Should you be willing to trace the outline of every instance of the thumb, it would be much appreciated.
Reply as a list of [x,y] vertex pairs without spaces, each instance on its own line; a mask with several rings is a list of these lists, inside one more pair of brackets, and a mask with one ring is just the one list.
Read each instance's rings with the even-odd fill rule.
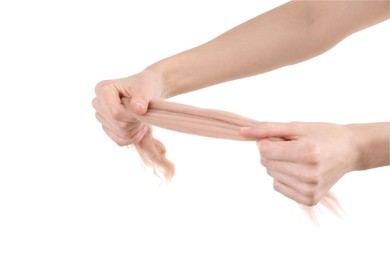
[[263,139],[273,137],[277,137],[285,139],[290,139],[300,134],[299,127],[299,123],[279,123],[263,122],[251,127],[246,127],[240,128],[239,133],[244,137],[252,139]]
[[146,113],[150,99],[143,96],[133,96],[130,101],[130,106],[133,111],[137,114],[141,115],[145,113]]

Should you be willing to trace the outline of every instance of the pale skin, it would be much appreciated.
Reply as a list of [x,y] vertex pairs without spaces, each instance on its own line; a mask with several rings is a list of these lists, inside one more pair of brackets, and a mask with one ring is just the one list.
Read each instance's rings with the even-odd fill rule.
[[[384,21],[390,18],[390,1],[292,1],[245,22],[204,44],[154,63],[141,72],[131,76],[119,79],[102,81],[95,87],[96,95],[93,101],[97,119],[102,125],[104,131],[114,142],[121,146],[138,143],[148,128],[129,116],[120,100],[121,96],[131,98],[131,108],[138,114],[146,113],[149,101],[153,98],[166,98],[193,91],[220,83],[263,73],[312,58],[328,50],[345,38],[358,31]],[[302,122],[284,123],[273,123],[267,122],[252,128],[241,129],[239,134],[257,140],[258,148],[261,158],[261,163],[274,180],[274,189],[294,201],[309,206],[315,205],[340,178],[350,171],[363,170],[390,165],[390,122],[343,125],[327,123],[306,123]],[[285,141],[272,141],[275,137]]]

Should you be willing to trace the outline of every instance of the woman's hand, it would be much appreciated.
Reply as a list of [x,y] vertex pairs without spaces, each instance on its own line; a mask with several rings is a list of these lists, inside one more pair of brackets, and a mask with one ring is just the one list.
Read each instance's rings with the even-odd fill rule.
[[[245,137],[257,139],[258,148],[261,158],[261,164],[267,169],[267,173],[274,179],[274,189],[287,197],[292,199],[297,202],[309,206],[314,206],[342,176],[346,173],[354,170],[359,157],[353,133],[348,126],[325,123],[297,123],[262,123],[255,127],[241,129],[240,133]],[[282,139],[286,141],[272,141],[274,137]]]
[[140,114],[144,114],[147,110],[149,102],[152,98],[162,98],[162,94],[158,77],[150,71],[144,71],[129,77],[112,80],[106,80],[101,82],[96,85],[95,90],[96,96],[93,100],[92,104],[96,111],[96,119],[102,124],[102,128],[113,141],[120,146],[123,146],[138,143],[146,132],[148,127],[131,117],[121,102],[121,98],[126,97],[131,98],[131,107],[134,112]]

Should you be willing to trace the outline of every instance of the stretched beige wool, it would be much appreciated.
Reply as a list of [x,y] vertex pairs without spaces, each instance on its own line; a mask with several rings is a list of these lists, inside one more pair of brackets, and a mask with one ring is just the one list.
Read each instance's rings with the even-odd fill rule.
[[[130,115],[140,121],[149,125],[149,129],[143,138],[135,147],[144,163],[152,168],[155,174],[161,176],[167,181],[171,181],[174,175],[174,164],[166,158],[166,150],[164,145],[158,140],[153,137],[151,126],[155,126],[184,133],[208,137],[242,141],[256,141],[244,137],[239,134],[239,128],[254,126],[260,122],[232,113],[220,110],[199,108],[162,100],[154,100],[150,101],[147,112],[143,115],[139,115],[133,112],[130,106],[130,98],[123,98],[122,102],[128,111]],[[337,199],[330,191],[322,199],[319,204],[327,208],[334,213],[338,215],[338,209],[340,209]],[[315,213],[313,207],[301,206],[312,219],[315,220]],[[277,138],[269,138],[276,141],[284,141],[283,139]]]

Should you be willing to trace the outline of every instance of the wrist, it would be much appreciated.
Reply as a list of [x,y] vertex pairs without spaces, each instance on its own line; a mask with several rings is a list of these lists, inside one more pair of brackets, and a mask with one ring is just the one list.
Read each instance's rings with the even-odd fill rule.
[[347,125],[348,129],[350,129],[353,142],[355,157],[356,158],[354,166],[354,170],[365,170],[378,167],[389,165],[390,156],[389,152],[390,148],[390,123],[368,123],[366,124],[355,124]]
[[153,64],[146,68],[146,70],[151,71],[157,75],[158,75],[161,86],[162,92],[165,98],[169,98],[178,95],[190,92],[223,82],[227,81],[227,74],[225,70],[219,69],[215,69],[215,65],[212,65],[214,57],[210,57],[209,51],[205,51],[201,46],[193,49],[186,51],[164,59]]
[[178,94],[176,89],[178,84],[175,81],[173,76],[168,72],[168,68],[167,61],[163,60],[146,67],[144,71],[153,75],[155,78],[160,89],[161,95],[162,98],[166,99],[174,96]]

